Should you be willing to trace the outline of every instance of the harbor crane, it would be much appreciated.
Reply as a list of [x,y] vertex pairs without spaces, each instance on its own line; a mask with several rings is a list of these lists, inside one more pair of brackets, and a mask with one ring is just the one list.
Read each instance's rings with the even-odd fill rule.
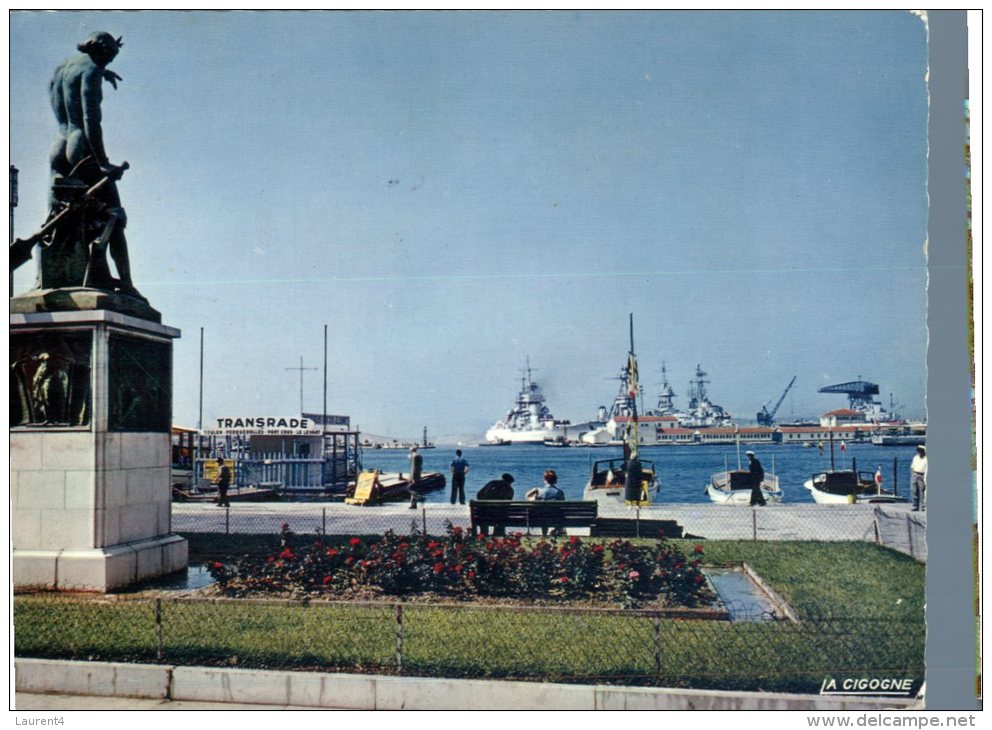
[[772,426],[774,423],[774,416],[792,387],[796,379],[796,376],[793,377],[774,406],[770,411],[767,408],[767,404],[763,405],[761,410],[756,416],[758,425],[763,426]]
[[818,390],[819,393],[838,393],[848,395],[849,409],[866,412],[873,406],[879,405],[872,397],[879,394],[880,390],[877,384],[862,380],[859,375],[859,380],[823,387]]

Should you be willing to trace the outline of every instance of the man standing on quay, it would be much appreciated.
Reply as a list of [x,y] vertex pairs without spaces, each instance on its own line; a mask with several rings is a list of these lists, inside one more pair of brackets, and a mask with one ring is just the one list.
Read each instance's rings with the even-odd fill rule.
[[766,501],[762,489],[762,485],[764,478],[764,471],[760,462],[752,451],[747,451],[746,454],[749,460],[749,467],[751,486],[750,506],[760,505],[765,507]]
[[925,511],[926,497],[926,480],[928,465],[925,446],[917,446],[917,452],[914,456],[911,463],[911,489],[913,501],[912,511]]
[[225,463],[223,457],[218,457],[217,464],[219,472],[216,483],[218,490],[218,507],[230,507],[230,503],[228,497],[228,492],[231,481],[231,469]]
[[465,505],[465,493],[464,491],[466,474],[469,470],[469,464],[462,456],[462,452],[459,448],[455,453],[455,459],[450,463],[450,468],[452,480],[450,501],[452,505],[456,503],[456,497],[459,504]]

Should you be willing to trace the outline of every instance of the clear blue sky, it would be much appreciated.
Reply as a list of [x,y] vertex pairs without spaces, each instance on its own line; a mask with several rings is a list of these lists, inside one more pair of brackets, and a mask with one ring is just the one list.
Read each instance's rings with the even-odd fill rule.
[[[10,160],[22,171],[16,233],[26,235],[44,220],[48,148],[56,130],[46,93],[52,69],[95,29],[124,36],[124,48],[112,66],[124,79],[116,92],[105,84],[104,137],[111,160],[132,164],[121,184],[135,284],[184,336],[175,345],[174,421],[191,426],[197,421],[199,328],[205,328],[204,423],[225,415],[295,415],[299,405],[299,358],[304,358],[305,409],[321,410],[324,325],[329,324],[329,412],[348,414],[364,431],[395,436],[480,434],[511,406],[527,355],[557,417],[584,420],[612,399],[627,347],[627,315],[633,311],[645,399],[653,405],[663,360],[681,405],[697,362],[711,374],[710,396],[744,421],[799,376],[778,416],[811,416],[847,404],[843,397],[815,393],[820,386],[865,377],[893,395],[905,416],[922,417],[925,409],[927,54],[924,23],[908,12],[880,12],[460,12],[440,13],[22,12],[11,14]],[[16,290],[32,286],[33,263],[17,275]]]

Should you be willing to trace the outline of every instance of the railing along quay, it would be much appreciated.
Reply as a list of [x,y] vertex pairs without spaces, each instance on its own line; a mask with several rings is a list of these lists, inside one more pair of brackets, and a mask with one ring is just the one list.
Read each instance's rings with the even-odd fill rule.
[[[908,505],[855,505],[779,504],[757,507],[704,504],[660,504],[647,508],[627,509],[621,505],[601,507],[601,516],[616,520],[629,520],[634,526],[624,534],[650,538],[658,537],[647,529],[637,532],[637,524],[660,520],[675,520],[681,528],[685,538],[695,539],[794,541],[862,541],[882,544],[926,562],[925,513],[911,512]],[[223,509],[208,503],[174,503],[172,514],[172,530],[178,533],[251,534],[276,534],[286,523],[296,534],[353,535],[380,534],[387,529],[405,535],[414,530],[428,534],[443,534],[448,524],[468,529],[470,525],[468,506],[424,502],[413,510],[404,502],[361,508],[339,503],[292,502],[237,503]],[[569,534],[588,535],[588,529],[569,529]]]

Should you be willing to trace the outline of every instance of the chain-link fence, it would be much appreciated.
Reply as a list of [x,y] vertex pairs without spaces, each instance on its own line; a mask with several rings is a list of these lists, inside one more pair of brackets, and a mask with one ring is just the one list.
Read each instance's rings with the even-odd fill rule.
[[[720,540],[768,541],[855,541],[882,544],[924,562],[926,558],[925,513],[912,512],[905,506],[861,504],[843,505],[773,505],[757,507],[698,504],[677,504],[628,509],[621,506],[600,505],[597,519],[584,526],[567,528],[569,535],[608,537],[660,537]],[[178,533],[245,534],[272,535],[287,524],[296,534],[348,535],[378,535],[389,529],[399,534],[415,531],[431,535],[442,535],[449,524],[469,529],[472,523],[469,505],[421,504],[412,509],[407,504],[389,504],[370,507],[359,507],[338,503],[234,503],[229,507],[178,503],[173,505],[172,530]],[[540,535],[540,527],[510,526],[507,530]]]
[[862,616],[804,617],[800,620],[703,620],[680,618],[661,612],[625,610],[422,604],[407,602],[381,603],[125,597],[105,598],[39,594],[14,597],[15,655],[31,657],[353,672],[460,678],[504,678],[564,682],[816,693],[826,678],[870,676],[911,680],[917,688],[924,677],[924,620],[895,620]]

